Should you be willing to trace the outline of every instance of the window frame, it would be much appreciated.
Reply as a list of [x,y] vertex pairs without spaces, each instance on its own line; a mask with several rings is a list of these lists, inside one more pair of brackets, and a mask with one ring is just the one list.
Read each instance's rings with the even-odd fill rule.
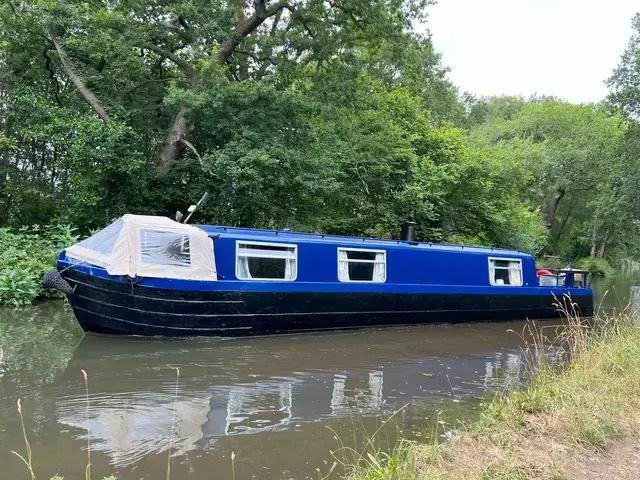
[[[521,258],[505,257],[488,257],[488,271],[490,284],[491,286],[506,287],[520,287],[524,286],[524,279],[523,262]],[[499,261],[518,262],[519,264],[520,278],[521,282],[517,285],[511,284],[497,284],[492,276],[492,261]],[[510,271],[512,267],[497,267],[500,269]],[[493,267],[495,270],[495,265]]]
[[[234,256],[235,268],[235,275],[237,280],[242,281],[265,281],[288,282],[296,281],[298,276],[298,245],[289,243],[279,243],[245,240],[236,240],[235,257]],[[295,266],[294,276],[290,279],[284,278],[245,278],[239,276],[238,261],[240,254],[240,244],[248,245],[279,247],[289,249],[293,249]],[[258,258],[275,258],[273,257],[261,257],[256,255],[251,257]]]
[[[381,249],[356,248],[346,247],[337,247],[336,253],[337,261],[337,273],[338,281],[342,283],[382,284],[386,282],[388,277],[387,264],[387,249]],[[355,263],[366,263],[373,264],[375,269],[375,263],[383,263],[384,267],[384,281],[366,280],[340,280],[340,251],[350,252],[348,251],[374,253],[376,254],[383,253],[383,260],[382,262],[375,260],[347,260],[347,264],[352,262]]]

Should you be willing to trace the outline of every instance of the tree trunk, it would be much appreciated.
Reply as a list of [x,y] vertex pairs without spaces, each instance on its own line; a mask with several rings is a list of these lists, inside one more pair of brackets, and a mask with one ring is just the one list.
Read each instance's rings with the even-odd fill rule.
[[556,217],[558,206],[565,194],[565,190],[563,187],[559,187],[555,193],[551,201],[545,210],[543,216],[543,220],[545,227],[549,230],[552,228]]
[[[10,150],[8,145],[4,145],[2,149],[2,154],[0,157],[0,226],[5,226],[7,223],[9,211],[9,198],[6,189],[7,180],[9,171],[10,159]],[[6,110],[4,112],[3,136],[8,140],[10,137],[10,119]]]
[[178,113],[168,136],[165,140],[158,156],[157,167],[158,171],[167,171],[175,162],[185,148],[189,137],[194,129],[194,125],[188,118],[190,110],[183,106]]

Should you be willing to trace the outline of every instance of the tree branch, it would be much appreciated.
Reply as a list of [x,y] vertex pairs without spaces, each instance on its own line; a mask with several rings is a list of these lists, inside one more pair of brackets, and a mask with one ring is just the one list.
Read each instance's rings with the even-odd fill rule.
[[224,65],[231,56],[236,48],[244,38],[251,34],[256,29],[268,18],[275,15],[285,8],[294,8],[285,1],[279,1],[270,8],[266,9],[266,0],[254,0],[254,13],[247,19],[238,25],[233,32],[222,44],[218,53],[218,61],[220,65]]
[[56,39],[50,32],[52,42],[57,52],[63,67],[67,75],[77,89],[84,100],[98,115],[106,124],[110,121],[109,117],[101,104],[97,98],[86,86],[80,76],[75,73],[72,63],[67,57],[61,46]]
[[169,22],[165,23],[166,28],[173,33],[179,36],[187,42],[192,44],[195,40],[195,37],[191,31],[191,28],[182,14]]
[[131,94],[136,90],[148,84],[155,83],[164,83],[174,81],[178,83],[190,83],[190,81],[172,77],[166,77],[168,78],[154,79],[150,79],[142,81],[122,93],[122,96],[126,96]]
[[303,26],[311,38],[315,38],[315,36],[308,24],[314,20],[307,18],[303,17],[301,13],[293,6],[288,4],[283,7],[289,10],[291,14],[292,20],[296,20],[300,22]]
[[275,63],[272,59],[267,57],[263,58],[260,57],[250,52],[242,50],[237,50],[237,49],[233,51],[235,53],[248,56],[256,62],[259,63]]
[[151,44],[145,44],[140,47],[146,48],[171,61],[183,70],[187,77],[189,81],[193,84],[197,83],[198,79],[198,75],[192,65],[172,52],[161,47]]

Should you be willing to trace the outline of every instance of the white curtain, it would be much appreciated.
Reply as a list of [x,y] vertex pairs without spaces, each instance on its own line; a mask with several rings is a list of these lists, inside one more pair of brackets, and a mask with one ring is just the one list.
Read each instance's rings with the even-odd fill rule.
[[238,256],[237,261],[237,269],[236,267],[238,278],[243,279],[252,279],[252,277],[249,268],[249,258],[245,256]]
[[386,274],[385,255],[384,253],[377,253],[376,256],[374,267],[373,277],[372,282],[385,282],[386,278]]
[[338,273],[339,281],[345,282],[349,282],[349,268],[348,257],[347,252],[343,250],[339,250],[338,253],[339,264],[338,265]]
[[285,275],[285,280],[292,280],[295,278],[296,274],[296,266],[295,259],[292,252],[291,254],[290,252],[291,258],[286,258]]
[[517,286],[522,285],[522,278],[521,263],[518,261],[509,261],[509,284]]

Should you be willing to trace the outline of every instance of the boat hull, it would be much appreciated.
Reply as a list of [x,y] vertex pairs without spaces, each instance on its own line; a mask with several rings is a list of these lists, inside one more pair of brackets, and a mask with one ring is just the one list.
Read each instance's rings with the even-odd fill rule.
[[[70,268],[62,274],[75,291],[67,296],[78,320],[84,331],[108,334],[156,336],[220,336],[229,337],[272,334],[305,331],[391,326],[396,325],[513,320],[527,318],[559,318],[557,299],[550,290],[543,294],[421,293],[363,292],[309,292],[305,291],[181,290],[145,286],[109,280]],[[593,295],[573,295],[570,300],[579,314],[590,317],[593,313]]]

